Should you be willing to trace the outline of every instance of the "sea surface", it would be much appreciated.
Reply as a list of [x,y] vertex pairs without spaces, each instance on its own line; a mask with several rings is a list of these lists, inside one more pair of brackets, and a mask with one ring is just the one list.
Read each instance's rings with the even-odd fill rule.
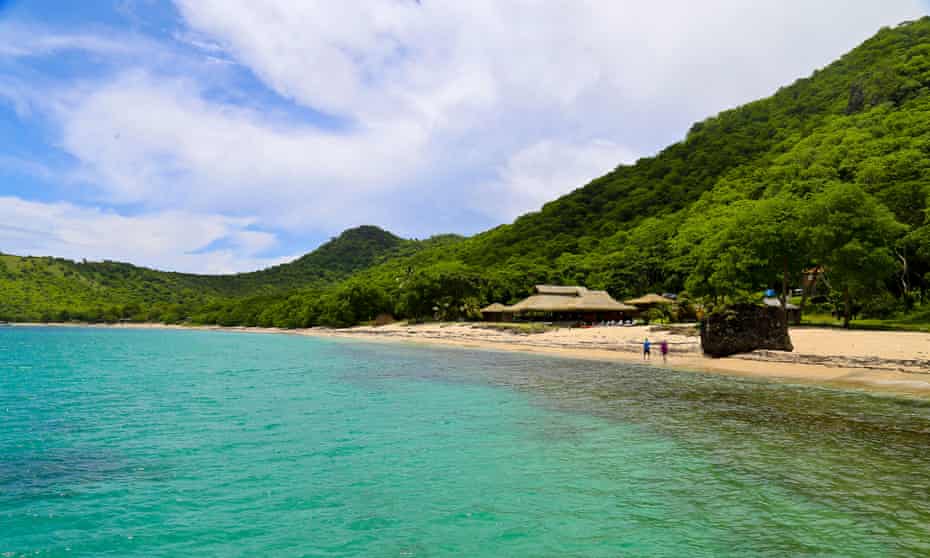
[[616,363],[592,362],[520,354],[227,332],[0,327],[0,556],[364,556],[368,557],[503,556],[930,556],[930,407],[924,403],[816,388],[789,386]]

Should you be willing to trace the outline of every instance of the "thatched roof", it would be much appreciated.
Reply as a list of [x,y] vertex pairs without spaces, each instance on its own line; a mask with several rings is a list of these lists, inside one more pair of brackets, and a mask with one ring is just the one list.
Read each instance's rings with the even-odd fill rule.
[[500,303],[494,303],[485,307],[480,310],[481,313],[499,313],[504,312],[509,310],[508,307]]
[[515,313],[524,312],[572,312],[595,311],[636,311],[636,307],[626,305],[615,300],[605,291],[590,291],[583,287],[565,287],[540,285],[535,288],[538,293],[506,309]]
[[612,311],[637,311],[636,307],[619,302],[614,299],[605,291],[586,291],[580,298],[578,302],[578,308],[585,310]]
[[675,301],[657,294],[648,294],[643,296],[625,301],[628,304],[639,306],[645,306],[663,304],[675,304]]
[[585,287],[575,286],[565,286],[543,285],[536,285],[535,288],[536,293],[542,295],[582,296],[587,290]]

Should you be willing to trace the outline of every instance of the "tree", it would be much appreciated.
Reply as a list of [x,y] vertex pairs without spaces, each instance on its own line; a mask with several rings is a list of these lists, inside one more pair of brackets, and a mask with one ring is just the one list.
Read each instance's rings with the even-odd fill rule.
[[327,325],[343,327],[371,320],[380,314],[391,311],[391,305],[384,290],[377,286],[361,281],[356,280],[349,282],[330,295],[324,298],[320,318],[321,322]]
[[786,309],[789,287],[799,276],[809,259],[808,247],[801,240],[803,224],[800,200],[787,192],[775,197],[761,200],[741,200],[724,207],[707,216],[696,213],[683,225],[676,249],[681,253],[686,253],[692,267],[686,286],[690,293],[698,295],[724,296],[731,298],[747,298],[760,289],[776,284],[780,285],[782,309]]
[[488,282],[477,272],[460,263],[450,262],[437,264],[414,273],[403,287],[401,301],[401,308],[406,316],[414,318],[432,317],[442,320],[456,319],[473,315],[477,311],[475,307],[482,298]]
[[890,210],[856,185],[835,183],[810,198],[805,207],[804,216],[805,223],[804,236],[817,262],[824,267],[833,286],[842,292],[844,304],[844,327],[848,328],[851,320],[853,299],[869,294],[874,290],[884,289],[884,281],[895,271],[896,262],[891,249],[897,239],[905,234],[907,227],[896,220]]
[[902,274],[902,280],[906,281],[913,277],[920,284],[921,300],[925,297],[927,288],[930,283],[930,213],[925,220],[927,224],[913,230],[899,242],[897,252],[904,268],[909,272]]

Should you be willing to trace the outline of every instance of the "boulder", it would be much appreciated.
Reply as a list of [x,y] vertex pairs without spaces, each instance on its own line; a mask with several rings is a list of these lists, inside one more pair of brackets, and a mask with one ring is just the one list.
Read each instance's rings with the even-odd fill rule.
[[738,304],[708,315],[702,320],[701,335],[702,347],[704,354],[715,358],[762,349],[788,351],[793,350],[786,322],[780,308],[761,306],[750,304]]

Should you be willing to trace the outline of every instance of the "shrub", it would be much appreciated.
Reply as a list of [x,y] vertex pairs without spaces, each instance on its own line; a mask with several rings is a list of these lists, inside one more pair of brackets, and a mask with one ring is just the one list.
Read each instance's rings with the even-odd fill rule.
[[888,318],[902,310],[903,310],[903,303],[884,290],[867,299],[863,304],[861,310],[863,317],[883,319]]

